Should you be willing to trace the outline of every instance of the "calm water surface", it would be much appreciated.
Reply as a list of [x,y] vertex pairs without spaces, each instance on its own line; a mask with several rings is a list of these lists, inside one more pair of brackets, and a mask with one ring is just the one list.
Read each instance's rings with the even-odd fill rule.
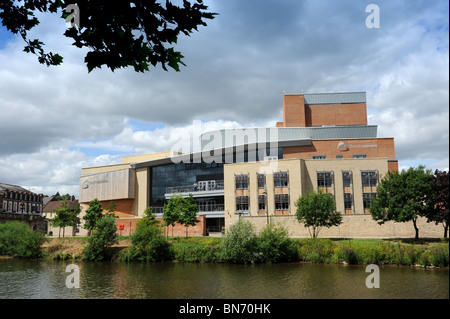
[[126,298],[138,299],[142,298],[165,299],[185,298],[190,299],[212,298],[219,299],[277,299],[380,298],[409,299],[414,298],[449,299],[449,269],[418,269],[406,267],[380,266],[380,288],[368,289],[365,284],[366,279],[369,274],[365,272],[365,266],[357,265],[347,265],[291,263],[267,265],[253,265],[174,263],[170,262],[154,264],[136,263],[100,263],[74,262],[80,268],[80,288],[67,288],[65,283],[68,275],[65,271],[68,262],[33,261],[9,259],[0,259],[0,298]]

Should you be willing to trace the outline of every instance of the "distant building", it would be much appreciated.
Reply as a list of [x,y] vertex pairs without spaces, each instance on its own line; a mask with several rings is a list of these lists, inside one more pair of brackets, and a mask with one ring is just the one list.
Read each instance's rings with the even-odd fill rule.
[[[43,216],[46,220],[47,224],[47,233],[54,236],[60,233],[60,227],[52,227],[51,222],[55,217],[56,215],[54,211],[60,208],[63,201],[61,200],[57,200],[53,197],[47,197],[45,201],[46,203],[43,209]],[[80,229],[79,223],[76,227],[71,226],[65,227],[63,234],[66,236],[76,236]],[[67,202],[68,207],[73,211],[77,209],[79,201],[73,196]],[[61,231],[62,233],[62,228]]]
[[36,194],[20,186],[12,185],[8,184],[0,183],[0,211],[4,212],[20,214],[42,214],[43,208],[43,194]]
[[4,222],[14,220],[27,222],[33,230],[45,230],[45,224],[42,217],[43,205],[43,194],[36,194],[20,186],[2,183],[0,183],[0,222]]

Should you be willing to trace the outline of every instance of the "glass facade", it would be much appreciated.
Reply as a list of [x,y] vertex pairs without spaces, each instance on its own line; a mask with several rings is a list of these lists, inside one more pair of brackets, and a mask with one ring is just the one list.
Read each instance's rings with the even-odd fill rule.
[[165,202],[165,195],[167,187],[186,186],[192,186],[194,189],[194,184],[198,184],[200,181],[219,180],[223,180],[223,163],[179,163],[177,164],[170,164],[158,166],[150,168],[151,172],[151,184],[150,205],[156,207],[162,207]]
[[[165,194],[168,187],[183,187],[192,186],[193,190],[195,184],[199,186],[199,182],[206,181],[223,181],[225,154],[222,157],[222,163],[207,163],[203,162],[199,163],[189,163],[167,164],[158,166],[150,167],[151,191],[150,196],[150,205],[155,208],[164,206],[165,201]],[[254,160],[255,156],[254,152],[256,153],[256,160],[259,161],[259,151],[252,151],[250,153],[246,151],[243,153],[233,154],[233,162],[242,162],[242,157],[245,162]],[[266,156],[273,154],[278,154],[278,159],[283,159],[283,153],[282,148],[278,148],[275,152],[266,148]],[[217,198],[216,204],[223,204],[223,196]]]

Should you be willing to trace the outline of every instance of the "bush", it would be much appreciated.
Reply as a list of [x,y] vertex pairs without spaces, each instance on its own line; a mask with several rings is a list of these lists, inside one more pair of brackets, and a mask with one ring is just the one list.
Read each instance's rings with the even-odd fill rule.
[[287,228],[270,222],[262,231],[258,239],[258,246],[260,258],[260,261],[265,263],[286,262],[296,260],[298,257],[296,248],[294,242],[288,237],[288,233]]
[[172,243],[171,250],[172,248],[173,257],[176,261],[187,262],[213,262],[220,261],[221,257],[221,244],[222,240],[219,238],[209,238],[195,239],[197,238],[181,239],[182,238],[176,240]]
[[107,259],[112,257],[112,251],[111,246],[117,243],[115,217],[111,215],[105,215],[100,219],[96,222],[96,228],[93,233],[88,240],[88,245],[83,251],[84,258],[91,261],[99,261]]
[[299,241],[297,245],[298,253],[298,258],[303,261],[306,261],[318,263],[330,263],[334,254],[335,244],[331,239],[319,238],[312,238],[308,239],[304,239]]
[[333,258],[333,261],[338,263],[340,262],[344,262],[348,264],[357,264],[358,262],[358,258],[357,254],[353,245],[345,244],[341,244],[336,246],[335,251]]
[[41,232],[35,232],[25,223],[15,221],[0,224],[0,255],[13,256],[17,256],[23,258],[37,258],[43,255],[41,248],[42,245],[46,240],[45,234]]
[[171,253],[169,248],[169,244],[163,234],[162,228],[156,224],[146,224],[142,223],[137,226],[135,233],[131,237],[131,241],[132,245],[123,253],[122,258],[125,261],[139,261],[154,262],[167,260],[171,258]]
[[245,263],[243,264],[251,263],[253,264],[258,262],[261,257],[258,247],[258,240],[251,222],[240,219],[237,223],[231,226],[229,232],[227,233],[222,246],[222,251],[221,258],[226,261],[237,263]]
[[449,264],[449,252],[448,245],[440,245],[432,247],[429,251],[429,253],[428,258],[432,265],[438,267],[447,267]]

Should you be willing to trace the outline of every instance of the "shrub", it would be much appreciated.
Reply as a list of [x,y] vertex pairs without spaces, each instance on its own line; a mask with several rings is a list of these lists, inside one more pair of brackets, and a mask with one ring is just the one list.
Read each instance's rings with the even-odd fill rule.
[[335,245],[331,239],[319,238],[311,238],[299,241],[297,245],[298,253],[298,258],[303,261],[307,261],[321,263],[326,262],[326,263],[330,262],[332,258],[334,253]]
[[287,228],[270,222],[262,231],[258,239],[258,247],[260,255],[260,261],[266,263],[284,262],[291,261],[297,259],[297,251],[294,242],[288,237],[288,233]]
[[88,240],[88,245],[83,251],[84,258],[91,261],[99,261],[107,259],[112,257],[112,251],[111,246],[117,243],[115,217],[111,215],[105,215],[97,221],[95,230]]
[[429,254],[428,256],[429,260],[433,266],[440,267],[445,267],[449,265],[449,252],[448,245],[439,245],[433,247],[429,250]]
[[262,258],[258,248],[258,239],[255,233],[254,228],[251,222],[240,219],[237,223],[231,226],[229,231],[225,236],[222,248],[221,258],[226,261],[237,263],[256,263]]
[[171,248],[173,253],[173,257],[176,261],[191,262],[214,262],[220,260],[221,239],[217,238],[203,238],[199,240],[192,238],[187,239],[177,239],[172,243]]
[[142,223],[137,226],[135,233],[131,237],[131,241],[132,245],[123,253],[122,258],[126,261],[138,261],[155,262],[167,260],[171,258],[171,254],[168,242],[164,236],[162,228],[157,224],[149,224]]
[[23,258],[34,258],[41,257],[43,254],[41,247],[46,240],[45,234],[41,232],[35,232],[25,223],[15,221],[0,224],[0,255],[13,256],[17,256]]

